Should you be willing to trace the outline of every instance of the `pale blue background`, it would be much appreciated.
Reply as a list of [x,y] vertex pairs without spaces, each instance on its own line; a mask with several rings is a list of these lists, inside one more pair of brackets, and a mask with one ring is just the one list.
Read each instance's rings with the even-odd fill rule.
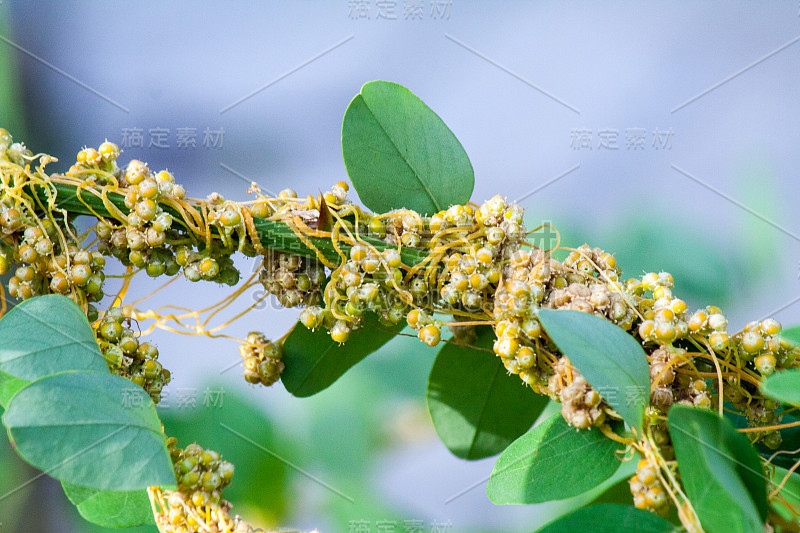
[[[28,142],[35,151],[48,151],[68,162],[84,144],[96,146],[106,138],[120,142],[123,128],[150,128],[169,128],[171,149],[130,149],[122,156],[149,160],[151,168],[169,168],[195,197],[215,190],[233,199],[245,199],[246,182],[222,168],[222,164],[274,191],[291,186],[302,194],[312,194],[345,177],[340,150],[340,127],[344,109],[363,83],[378,78],[408,86],[443,118],[466,148],[476,172],[475,201],[500,193],[522,201],[531,222],[550,221],[562,230],[567,246],[590,242],[619,252],[621,266],[672,270],[692,306],[723,301],[735,331],[747,321],[772,314],[789,325],[800,321],[800,254],[800,211],[798,205],[800,94],[800,5],[796,2],[497,2],[451,1],[448,19],[434,20],[426,0],[422,20],[403,20],[404,1],[396,2],[397,20],[376,20],[376,2],[370,2],[370,20],[352,20],[349,2],[28,2],[4,0],[0,5],[12,28],[5,37],[122,106],[126,112],[23,53],[15,53],[26,90],[26,109],[33,124]],[[451,520],[458,527],[530,530],[547,518],[541,509],[492,506],[481,486],[447,505],[444,500],[490,474],[492,460],[469,464],[455,459],[437,442],[423,416],[419,426],[422,436],[391,454],[375,470],[375,491],[408,518]],[[176,371],[173,387],[190,386],[238,361],[234,343],[155,334],[165,362]],[[294,400],[282,390],[247,390],[234,369],[224,377],[264,406],[286,426],[301,433],[307,409],[336,395],[330,391],[313,400]],[[265,309],[232,326],[229,333],[240,336],[255,328],[277,338],[295,321],[296,312]],[[153,303],[176,300],[197,308],[226,294],[221,288],[177,285]],[[327,523],[312,486],[294,525],[346,532],[348,525]],[[624,134],[628,128],[645,128],[648,140],[644,151],[625,150]],[[204,128],[225,129],[223,149],[213,150],[199,146]],[[598,129],[619,129],[619,151],[598,150]],[[198,148],[177,149],[176,128],[198,128]],[[571,143],[573,130],[592,129],[593,149],[575,150]],[[651,143],[654,129],[673,131],[671,149],[655,149]],[[273,81],[272,85],[222,114],[220,110]],[[429,366],[433,353],[420,350],[413,361]],[[348,38],[342,45],[283,78],[297,67]],[[309,457],[310,468],[324,478],[326,467]],[[716,85],[715,89],[679,110],[674,108]],[[347,376],[333,389],[351,384]],[[759,60],[752,68],[719,84]]]

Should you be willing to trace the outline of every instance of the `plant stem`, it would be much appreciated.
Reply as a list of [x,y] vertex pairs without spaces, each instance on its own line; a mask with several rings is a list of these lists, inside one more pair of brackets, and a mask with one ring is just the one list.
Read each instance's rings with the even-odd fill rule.
[[[316,258],[315,254],[284,222],[254,217],[253,222],[262,245],[266,248],[273,250],[311,258]],[[71,184],[51,182],[50,194],[55,193],[55,207],[62,209],[71,214],[95,216],[92,210],[103,216],[113,217],[103,203],[102,199],[93,194],[87,193],[79,194],[78,187]],[[340,258],[330,239],[319,237],[306,237],[329,260],[338,263]],[[400,253],[404,264],[411,267],[423,261],[428,254],[412,248],[403,248]],[[112,204],[125,213],[131,211],[125,206],[123,194],[108,191],[107,197]],[[381,251],[395,246],[373,237],[361,236],[363,240],[368,242]],[[31,184],[32,192],[44,203],[48,203],[48,193],[41,184]],[[181,218],[180,214],[170,206],[162,205],[165,211],[177,219]],[[346,254],[351,247],[341,241],[338,245]]]

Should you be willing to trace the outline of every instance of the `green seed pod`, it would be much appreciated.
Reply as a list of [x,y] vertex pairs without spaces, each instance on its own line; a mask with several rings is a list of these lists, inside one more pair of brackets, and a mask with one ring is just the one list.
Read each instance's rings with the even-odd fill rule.
[[320,326],[322,321],[322,310],[318,307],[308,307],[301,312],[299,319],[302,324],[306,327],[313,330]]
[[173,220],[172,216],[168,213],[161,212],[163,213],[159,213],[153,221],[152,227],[157,231],[164,232],[168,230],[171,226]]
[[180,479],[180,485],[185,488],[190,489],[194,489],[199,485],[201,477],[200,473],[196,471],[187,471]]
[[138,355],[143,359],[148,359],[157,360],[159,355],[156,346],[149,342],[141,342],[137,350]]
[[82,287],[87,284],[92,274],[91,268],[86,264],[77,264],[72,267],[70,274],[73,282],[77,285]]
[[132,354],[137,352],[139,345],[139,341],[135,336],[126,334],[120,338],[118,345],[126,354]]
[[251,372],[257,372],[257,368],[260,361],[256,356],[250,356],[245,359],[244,363],[244,367],[246,371]]
[[241,224],[241,216],[236,210],[232,209],[227,209],[220,215],[219,220],[222,226],[226,228],[232,228],[237,226]]
[[236,268],[232,267],[224,267],[220,272],[218,278],[219,282],[223,283],[229,286],[235,286],[239,281],[240,277],[240,273]]
[[215,469],[220,459],[219,453],[213,450],[205,450],[200,459],[201,464],[211,469]]
[[196,282],[202,279],[202,273],[200,270],[199,264],[195,263],[191,263],[184,267],[184,274],[187,279],[192,282]]
[[118,322],[104,318],[100,325],[99,331],[102,337],[106,340],[110,342],[116,342],[120,337],[122,333],[123,328]]
[[159,194],[159,190],[158,185],[156,181],[148,178],[144,180],[140,183],[138,188],[139,196],[144,199],[152,200],[156,198]]
[[208,257],[200,261],[199,267],[202,277],[209,280],[215,278],[219,273],[220,269],[217,261],[212,258]]
[[91,255],[91,266],[93,270],[101,270],[105,267],[106,261],[102,254],[98,252],[93,252]]
[[166,270],[166,266],[162,260],[158,259],[153,259],[147,265],[145,269],[148,276],[153,277],[158,277],[164,274]]
[[166,239],[166,235],[164,231],[158,231],[155,227],[151,227],[146,230],[145,234],[145,238],[147,245],[153,248],[159,247],[164,244]]
[[234,474],[235,468],[233,464],[226,461],[222,461],[218,467],[217,472],[222,479],[223,483],[228,484],[231,480]]
[[121,367],[124,360],[124,356],[121,349],[117,346],[111,345],[102,353],[105,359],[110,368],[117,368]]
[[266,202],[258,201],[251,207],[250,211],[253,218],[266,218],[272,215],[273,211],[271,207]]
[[15,232],[21,228],[23,221],[19,210],[13,207],[3,211],[0,215],[0,224],[8,233]]
[[345,313],[350,316],[355,317],[362,317],[366,309],[365,305],[363,303],[355,301],[349,301],[345,307]]
[[147,245],[144,235],[141,231],[134,229],[130,229],[125,233],[127,247],[133,250],[138,250],[140,251],[145,249]]
[[300,273],[296,277],[296,285],[298,289],[305,292],[310,290],[312,288],[312,284],[310,279],[308,275]]

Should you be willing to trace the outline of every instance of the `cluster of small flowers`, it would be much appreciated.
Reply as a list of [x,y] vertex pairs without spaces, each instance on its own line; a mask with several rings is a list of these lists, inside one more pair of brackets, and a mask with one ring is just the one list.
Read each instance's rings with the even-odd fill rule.
[[707,386],[704,380],[693,378],[689,373],[679,373],[675,371],[686,366],[688,359],[686,350],[670,345],[656,348],[648,357],[650,366],[651,388],[650,404],[665,413],[673,403],[688,405],[705,408],[711,407],[712,401],[707,391]]
[[[26,299],[39,295],[53,293],[68,295],[87,309],[90,318],[97,316],[97,310],[89,302],[99,301],[103,296],[105,258],[101,254],[82,249],[76,239],[77,232],[71,223],[37,215],[31,208],[31,203],[11,193],[25,182],[17,182],[14,171],[3,175],[4,190],[0,194],[0,274],[7,274],[16,265],[15,273],[8,281],[8,289],[12,297]],[[7,131],[0,129],[0,144],[4,159],[18,166],[17,158],[13,154],[11,138]],[[31,158],[27,151],[25,157]]]
[[[176,275],[183,266],[185,277],[191,281],[207,280],[234,285],[239,281],[239,272],[234,267],[229,255],[212,247],[200,252],[195,251],[194,246],[171,244],[180,241],[177,231],[172,230],[173,217],[163,207],[163,202],[173,202],[185,198],[185,190],[180,184],[176,184],[174,176],[166,170],[153,173],[143,161],[131,160],[123,171],[117,167],[118,147],[113,143],[106,141],[98,149],[86,148],[79,152],[76,163],[70,170],[69,175],[93,180],[102,185],[110,184],[108,178],[100,179],[106,174],[86,174],[90,170],[102,170],[113,175],[119,189],[124,195],[125,206],[130,210],[124,223],[119,225],[101,219],[94,228],[98,236],[98,250],[105,255],[114,255],[124,264],[141,268],[151,277]],[[208,221],[224,233],[229,234],[243,223],[238,208],[217,194],[212,194],[209,198]]]
[[[644,318],[637,332],[649,355],[652,386],[651,405],[664,415],[674,402],[709,409],[715,402],[706,380],[681,370],[693,357],[686,357],[686,351],[675,344],[691,337],[712,349],[720,359],[739,369],[756,371],[763,376],[771,374],[775,369],[792,367],[800,354],[800,350],[779,336],[782,329],[779,322],[771,318],[747,324],[741,332],[733,336],[728,333],[728,320],[717,306],[708,306],[688,315],[685,302],[672,296],[672,277],[666,273],[649,273],[642,278],[628,283],[631,297]],[[780,422],[779,402],[752,397],[759,394],[757,388],[735,376],[725,378],[722,394],[733,406],[743,412],[752,427],[776,425]],[[751,439],[760,440],[769,447],[777,448],[783,440],[779,431],[768,430],[747,434]],[[646,298],[646,291],[652,292],[653,298]],[[704,367],[708,368],[707,362],[700,362]],[[711,380],[711,387],[717,383]]]
[[187,533],[199,531],[211,533],[242,533],[254,531],[251,525],[230,516],[231,504],[222,499],[222,489],[230,484],[234,473],[234,465],[222,459],[216,451],[204,449],[195,443],[181,449],[176,446],[177,440],[171,437],[167,442],[178,481],[178,490],[164,492],[167,504],[155,516],[160,531],[172,533]]
[[[24,300],[37,295],[51,293],[72,295],[76,301],[96,302],[103,298],[103,291],[105,258],[99,252],[90,252],[70,243],[64,250],[57,236],[55,226],[50,220],[46,219],[41,222],[41,228],[36,226],[27,226],[22,234],[22,238],[15,249],[14,259],[21,264],[16,270],[8,285],[10,295]],[[97,310],[90,304],[88,314],[90,318],[97,316]]]
[[323,192],[323,198],[327,204],[342,206],[350,203],[347,198],[347,194],[349,190],[349,186],[345,181],[341,181],[334,184],[330,191]]
[[[561,263],[539,249],[514,251],[503,271],[503,282],[499,284],[495,293],[493,314],[497,338],[493,348],[511,374],[517,374],[537,392],[558,398],[562,388],[553,388],[549,378],[556,371],[542,351],[557,352],[545,336],[536,315],[539,307],[576,310],[595,314],[612,321],[625,329],[631,328],[635,315],[627,304],[622,287],[618,282],[619,274],[614,257],[602,250],[584,245],[573,252]],[[570,384],[572,379],[568,379],[560,383]]]
[[[315,328],[323,324],[336,342],[344,342],[368,309],[376,313],[383,324],[397,324],[404,317],[425,344],[433,346],[440,342],[442,321],[434,318],[435,313],[450,314],[457,310],[469,314],[480,314],[490,303],[500,278],[501,262],[507,261],[512,251],[517,250],[524,237],[521,207],[509,203],[498,195],[479,207],[455,205],[430,217],[422,217],[414,211],[398,210],[371,219],[368,224],[370,234],[398,247],[378,251],[364,244],[357,244],[350,249],[350,258],[333,271],[324,293],[325,306],[313,306],[306,309],[300,319],[307,327]],[[412,275],[405,273],[400,253],[402,246],[429,250],[432,261]]]
[[[758,322],[748,323],[741,332],[732,339],[738,346],[737,356],[764,376],[774,372],[776,368],[791,368],[800,354],[800,350],[779,337],[781,325],[773,319],[769,318]],[[739,388],[734,381],[725,391],[725,399],[738,409],[743,410],[747,419],[752,427],[778,425],[781,421],[782,415],[779,411],[780,403],[769,399],[752,399]],[[760,441],[770,448],[775,449],[782,443],[782,435],[776,430],[748,433],[749,438]]]
[[197,282],[201,280],[211,281],[233,286],[239,282],[240,274],[234,265],[230,250],[223,249],[214,241],[211,246],[205,248],[199,253],[194,247],[187,245],[179,245],[174,247],[175,259],[178,266],[183,268],[183,272],[186,279],[192,282]]
[[207,197],[209,209],[207,220],[221,231],[229,235],[236,229],[244,230],[244,224],[241,212],[242,208],[238,203],[226,200],[223,196],[218,193],[213,193]]
[[[640,324],[638,330],[639,335],[644,342],[663,344],[671,344],[677,340],[686,338],[690,333],[686,314],[687,306],[684,301],[673,297],[672,290],[674,283],[672,275],[666,272],[659,273],[648,273],[640,279],[629,280],[627,287],[629,293],[637,297],[637,306],[644,319]],[[722,335],[726,335],[727,322],[721,314],[714,313],[711,322],[713,329]],[[642,295],[648,292],[652,294],[653,298],[646,298]],[[723,320],[717,320],[720,316]]]
[[315,260],[295,255],[270,250],[264,256],[263,267],[259,275],[259,280],[270,294],[275,295],[282,306],[288,308],[304,305],[311,306],[321,303],[321,286],[325,283],[326,275],[323,265]]
[[[467,206],[454,206],[431,217],[429,224],[433,236],[431,244],[443,244],[453,250],[443,263],[444,268],[439,277],[439,297],[448,306],[461,306],[466,310],[474,312],[490,305],[495,289],[501,278],[501,265],[508,262],[513,252],[518,251],[525,234],[522,209],[516,204],[508,204],[504,198],[498,195],[488,200],[477,209]],[[463,232],[454,232],[448,228],[478,228],[473,239],[467,238],[470,246],[458,251],[452,247],[465,238]]]
[[93,180],[99,185],[106,185],[123,180],[123,173],[117,164],[117,160],[120,154],[120,150],[117,144],[105,140],[97,149],[90,147],[86,147],[79,151],[76,157],[76,163],[70,167],[68,174],[81,176],[87,180]]
[[138,337],[132,329],[125,326],[126,317],[122,309],[114,307],[108,310],[97,326],[97,339],[104,357],[111,372],[130,380],[147,391],[154,403],[160,403],[162,390],[171,380],[171,373],[157,361],[159,354],[156,346],[148,342],[140,342]]
[[[773,426],[781,423],[784,414],[779,410],[780,406],[780,402],[766,398],[754,400],[749,402],[738,402],[741,409],[744,403],[743,410],[748,421],[752,427],[767,426]],[[750,433],[748,435],[753,441],[758,440],[769,448],[774,449],[778,448],[781,444],[783,440],[781,433],[777,430],[768,430]]]
[[603,401],[599,393],[589,385],[586,380],[566,358],[562,356],[554,366],[555,372],[550,378],[548,387],[551,397],[557,398],[561,403],[561,413],[564,419],[571,425],[579,429],[587,429],[593,426],[600,426],[606,421],[608,416],[619,419],[620,418],[607,403]]
[[[563,263],[560,275],[553,280],[553,288],[545,302],[545,307],[557,309],[570,309],[593,313],[616,324],[626,331],[630,330],[636,317],[634,310],[626,303],[627,295],[619,281],[620,272],[615,257],[599,248],[592,248],[584,244],[566,258]],[[566,288],[562,287],[565,282],[569,284]]]
[[[97,223],[95,229],[99,238],[98,250],[107,255],[114,255],[124,264],[143,268],[149,276],[156,277],[164,274],[173,275],[180,270],[173,253],[167,246],[167,239],[173,221],[172,216],[163,209],[160,202],[168,198],[178,199],[183,198],[185,192],[181,186],[175,184],[174,176],[167,171],[161,171],[153,175],[145,163],[138,160],[131,160],[123,175],[119,171],[120,177],[118,183],[124,195],[125,206],[130,210],[125,224],[117,226],[102,220]],[[79,163],[88,150],[91,155],[103,153],[105,145],[114,144],[106,142],[98,150],[84,149],[78,156]],[[116,158],[114,150],[107,150],[114,163]]]
[[29,161],[33,154],[23,143],[17,142],[15,143],[10,133],[5,128],[0,128],[0,160],[5,160],[17,165],[24,167],[27,159]]
[[255,331],[249,333],[245,341],[239,347],[240,354],[244,360],[245,376],[246,381],[253,384],[260,383],[269,386],[277,382],[284,368],[284,364],[281,360],[283,353],[282,346],[267,339],[263,333]]
[[759,322],[751,322],[746,325],[741,333],[734,338],[739,344],[739,354],[746,362],[751,362],[756,370],[764,376],[769,375],[777,368],[788,368],[794,364],[799,352],[790,344],[779,336],[782,329],[780,323],[770,317]]
[[308,306],[301,314],[300,320],[307,327],[314,329],[321,325],[328,329],[333,340],[340,343],[345,342],[353,329],[358,327],[363,316],[369,310],[377,313],[383,323],[389,325],[398,323],[406,314],[408,308],[396,289],[404,290],[403,275],[401,268],[401,258],[398,251],[390,248],[378,253],[361,244],[357,244],[350,249],[350,259],[332,272],[328,283],[323,291],[324,307],[317,305]]
[[665,514],[669,507],[669,501],[666,492],[662,486],[657,474],[658,470],[658,466],[643,459],[637,464],[637,472],[629,480],[629,485],[633,498],[634,506],[639,509],[646,510],[660,514]]

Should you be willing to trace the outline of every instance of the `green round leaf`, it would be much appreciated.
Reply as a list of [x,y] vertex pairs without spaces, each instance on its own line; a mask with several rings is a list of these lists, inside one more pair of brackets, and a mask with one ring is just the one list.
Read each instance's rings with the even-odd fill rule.
[[123,528],[148,525],[155,525],[152,509],[146,490],[126,491],[104,491],[83,487],[62,482],[62,486],[68,498],[76,507],[79,513],[85,520],[104,527],[115,528]]
[[321,328],[313,332],[298,322],[283,343],[285,369],[281,376],[281,380],[288,391],[296,397],[309,397],[327,388],[352,367],[396,336],[405,327],[403,322],[388,328],[378,324],[374,316],[368,315],[359,329],[352,331],[346,343],[340,345],[331,339],[329,333]]
[[598,430],[578,430],[568,425],[559,413],[535,427],[511,444],[497,459],[487,486],[487,495],[495,504],[529,504],[564,499],[584,493],[613,475],[621,464],[615,454],[622,446],[605,436]]
[[384,212],[403,207],[424,214],[432,214],[455,204],[464,204],[469,201],[474,185],[474,172],[466,152],[455,136],[432,110],[406,88],[394,83],[383,81],[374,81],[366,84],[348,106],[342,124],[342,148],[346,170],[362,202],[375,212]]
[[614,324],[597,316],[579,311],[539,309],[539,319],[548,335],[560,350],[599,393],[623,418],[628,425],[641,430],[645,407],[649,401],[650,383],[649,368],[646,355],[640,344],[629,334]]
[[[11,396],[23,385],[44,376],[70,370],[86,370],[108,373],[107,365],[100,352],[93,332],[83,311],[69,298],[59,295],[45,295],[26,300],[9,311],[0,321],[0,403],[6,405]],[[7,386],[3,374],[17,379]]]
[[518,376],[508,374],[499,359],[491,350],[495,332],[489,327],[480,327],[474,347],[447,344],[439,351],[429,377],[427,395],[428,409],[438,436],[453,454],[464,459],[474,460],[494,455],[502,451],[517,438],[528,430],[541,413],[548,401],[547,397],[536,394],[525,385]]
[[668,424],[678,463],[679,473],[687,494],[703,526],[711,533],[730,533],[763,531],[763,521],[767,513],[766,485],[761,463],[757,454],[745,436],[737,432],[731,422],[710,411],[676,404],[669,410]]
[[2,419],[10,437],[21,457],[54,478],[84,487],[116,491],[127,491],[159,485],[174,486],[176,482],[171,462],[154,404],[144,390],[122,377],[92,372],[66,372],[42,378],[26,386],[12,398]]
[[541,528],[538,533],[590,532],[595,533],[664,533],[680,531],[679,529],[665,519],[648,511],[640,510],[628,505],[610,504],[596,504],[575,511]]
[[796,346],[800,346],[800,325],[797,325],[790,328],[786,328],[780,333],[780,337]]
[[787,403],[800,406],[800,369],[793,369],[775,372],[762,381],[760,388],[762,393],[771,398]]

